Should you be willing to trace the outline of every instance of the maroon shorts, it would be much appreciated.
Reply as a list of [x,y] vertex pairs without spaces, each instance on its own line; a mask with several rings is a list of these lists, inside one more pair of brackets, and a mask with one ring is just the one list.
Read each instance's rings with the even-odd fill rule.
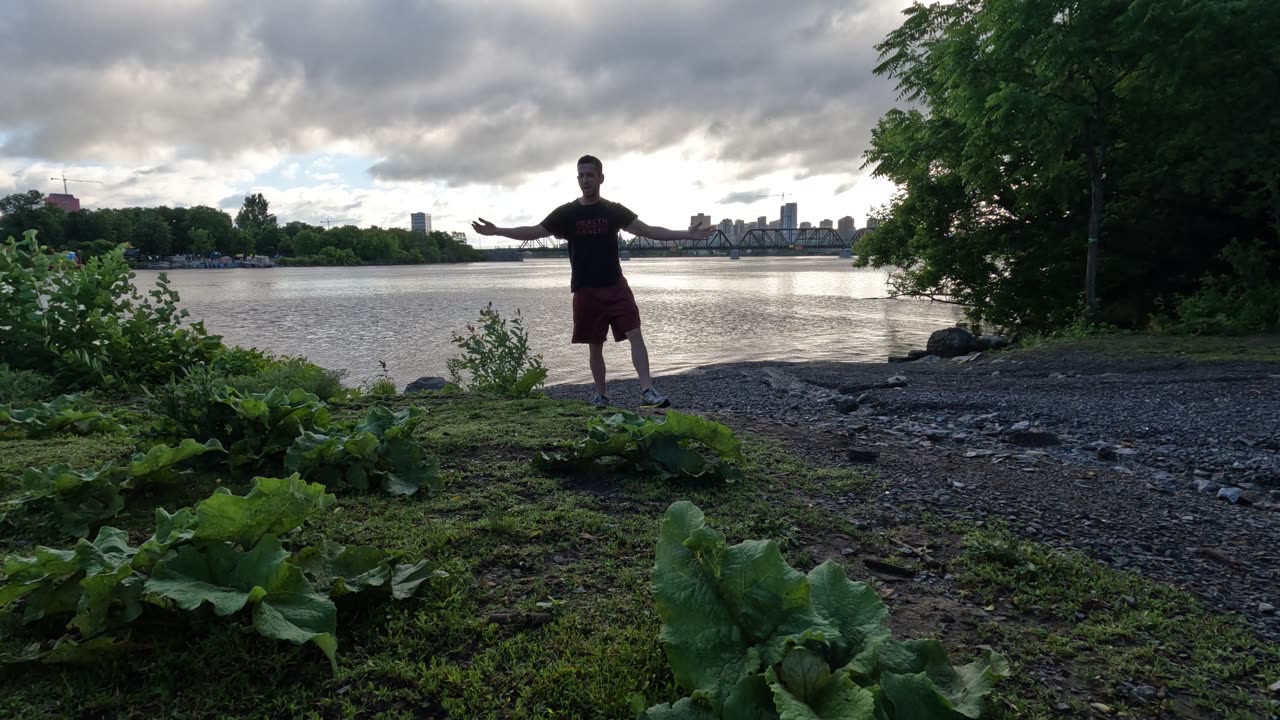
[[597,288],[584,287],[573,293],[573,326],[572,343],[601,344],[607,340],[608,332],[611,327],[615,341],[623,341],[627,332],[640,328],[640,316],[633,294],[624,276],[620,278],[613,286]]

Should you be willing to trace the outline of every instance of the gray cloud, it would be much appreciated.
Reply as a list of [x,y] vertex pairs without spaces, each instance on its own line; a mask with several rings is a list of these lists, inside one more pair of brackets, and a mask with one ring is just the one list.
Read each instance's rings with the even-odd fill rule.
[[0,154],[51,161],[152,166],[183,158],[223,160],[258,151],[306,152],[335,140],[355,141],[380,158],[368,171],[378,180],[436,180],[454,184],[518,182],[522,176],[566,164],[584,151],[607,157],[635,151],[652,152],[705,134],[710,152],[744,179],[784,169],[800,177],[829,173],[857,175],[871,126],[895,99],[891,82],[871,75],[876,44],[899,20],[905,0],[705,0],[597,1],[574,6],[528,0],[398,0],[374,4],[315,0],[84,3],[62,0],[12,4],[0,29],[0,64],[9,69],[5,103],[0,104]]
[[720,200],[719,204],[723,205],[736,204],[746,204],[753,203],[764,196],[768,196],[768,190],[758,189],[757,190],[739,191],[730,193]]

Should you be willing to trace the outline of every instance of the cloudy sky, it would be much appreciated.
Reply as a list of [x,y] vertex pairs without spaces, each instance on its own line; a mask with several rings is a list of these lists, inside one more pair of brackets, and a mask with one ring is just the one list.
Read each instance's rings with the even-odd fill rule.
[[682,228],[696,212],[723,218],[777,217],[782,192],[799,204],[801,221],[853,215],[861,227],[868,209],[887,200],[893,188],[860,170],[872,125],[897,99],[891,82],[873,75],[876,42],[900,22],[907,0],[242,0],[54,1],[0,0],[0,66],[5,67],[0,115],[0,192],[62,190],[56,174],[104,183],[68,185],[87,207],[212,205],[234,212],[247,192],[264,192],[282,222],[338,220],[407,228],[411,211],[430,212],[437,230],[466,230],[477,215],[503,225],[536,224],[556,205],[577,196],[574,160],[588,151],[605,160],[604,196],[628,205],[648,223]]

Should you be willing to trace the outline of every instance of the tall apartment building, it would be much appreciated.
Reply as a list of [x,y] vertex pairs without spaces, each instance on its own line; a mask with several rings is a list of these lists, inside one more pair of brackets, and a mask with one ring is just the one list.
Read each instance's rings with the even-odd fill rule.
[[798,204],[793,202],[782,205],[780,209],[780,226],[785,232],[788,242],[794,242],[796,235],[795,230],[799,227],[798,218]]
[[432,232],[431,220],[432,216],[426,213],[418,212],[416,213],[411,213],[411,231],[414,232],[428,233]]
[[834,225],[832,220],[828,219],[824,219],[819,223],[819,228],[824,229],[834,229]]
[[711,216],[702,213],[691,216],[690,227],[711,227],[713,223]]

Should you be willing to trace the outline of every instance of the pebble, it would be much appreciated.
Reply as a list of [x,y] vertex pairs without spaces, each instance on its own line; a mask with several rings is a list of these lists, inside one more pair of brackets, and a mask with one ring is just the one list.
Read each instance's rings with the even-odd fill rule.
[[1219,490],[1217,494],[1217,498],[1224,499],[1233,504],[1237,504],[1245,491],[1235,487],[1224,487]]

